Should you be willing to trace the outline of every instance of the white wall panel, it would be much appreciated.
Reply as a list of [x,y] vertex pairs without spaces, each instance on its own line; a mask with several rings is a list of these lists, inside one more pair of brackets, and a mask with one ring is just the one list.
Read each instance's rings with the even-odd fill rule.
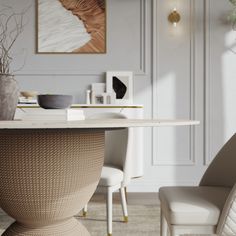
[[[156,13],[157,17],[155,27],[157,27],[156,36],[156,41],[157,45],[156,49],[157,57],[153,65],[157,64],[156,76],[154,78],[154,96],[154,106],[153,111],[155,117],[183,118],[192,119],[194,118],[195,105],[194,100],[195,99],[194,92],[195,75],[194,71],[195,67],[195,46],[194,21],[195,5],[193,0],[180,1],[176,5],[181,15],[181,20],[176,27],[170,24],[167,19],[168,14],[173,10],[171,1],[158,0],[156,3]],[[176,128],[154,129],[153,140],[153,161],[154,165],[194,165],[195,159],[193,149],[193,129],[189,127]]]
[[236,131],[236,108],[235,110],[236,102],[236,46],[235,42],[236,38],[236,32],[232,30],[231,25],[227,20],[227,16],[232,8],[232,6],[229,1],[211,0],[207,0],[205,3],[205,69],[205,116],[206,120],[205,131],[205,164],[208,165],[222,146]]

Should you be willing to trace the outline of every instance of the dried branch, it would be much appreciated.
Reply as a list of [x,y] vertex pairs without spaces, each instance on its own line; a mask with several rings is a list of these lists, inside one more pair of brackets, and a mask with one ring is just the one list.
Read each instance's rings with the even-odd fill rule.
[[[15,43],[19,37],[23,32],[26,24],[24,24],[25,16],[26,12],[32,7],[30,6],[29,6],[21,12],[20,13],[16,13],[11,6],[4,5],[4,7],[0,12],[0,74],[10,74],[11,72],[10,68],[13,59],[12,52],[11,52],[13,47]],[[25,65],[25,61],[23,65],[21,68]]]

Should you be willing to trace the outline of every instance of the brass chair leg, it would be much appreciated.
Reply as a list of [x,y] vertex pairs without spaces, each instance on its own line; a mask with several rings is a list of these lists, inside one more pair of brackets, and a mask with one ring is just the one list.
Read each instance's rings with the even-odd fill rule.
[[87,215],[87,211],[84,211],[83,209],[83,217],[86,217]]

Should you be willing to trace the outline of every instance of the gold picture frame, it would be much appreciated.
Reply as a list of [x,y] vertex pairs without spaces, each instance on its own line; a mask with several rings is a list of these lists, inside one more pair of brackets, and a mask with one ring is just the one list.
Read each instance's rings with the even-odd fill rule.
[[[106,0],[89,0],[85,1],[81,0],[81,4],[85,4],[84,9],[90,9],[88,13],[84,14],[83,9],[80,4],[80,0],[74,0],[75,4],[71,7],[72,0],[36,0],[36,54],[105,54],[107,51],[107,44],[106,40],[107,34],[107,4]],[[78,6],[80,7],[80,11],[78,11]]]

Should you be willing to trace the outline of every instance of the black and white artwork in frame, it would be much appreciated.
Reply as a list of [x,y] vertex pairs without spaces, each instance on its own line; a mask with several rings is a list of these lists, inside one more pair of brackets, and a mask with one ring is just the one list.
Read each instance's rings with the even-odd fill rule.
[[133,72],[129,71],[108,71],[106,74],[106,87],[107,93],[110,93],[115,92],[116,96],[116,103],[119,104],[132,104],[133,102]]

